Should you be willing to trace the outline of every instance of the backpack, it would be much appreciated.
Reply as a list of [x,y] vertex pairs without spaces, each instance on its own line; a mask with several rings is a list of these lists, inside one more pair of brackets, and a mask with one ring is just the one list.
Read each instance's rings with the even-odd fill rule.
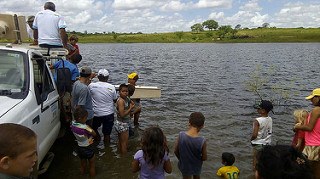
[[72,81],[71,79],[72,77],[70,69],[65,67],[64,62],[61,58],[63,67],[62,68],[58,68],[56,69],[57,77],[57,85],[58,93],[61,94],[67,92],[71,93],[72,89]]

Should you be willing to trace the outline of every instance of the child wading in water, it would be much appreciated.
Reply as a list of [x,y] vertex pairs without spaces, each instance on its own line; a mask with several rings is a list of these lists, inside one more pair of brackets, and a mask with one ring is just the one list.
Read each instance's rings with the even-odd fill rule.
[[273,107],[272,103],[270,101],[266,100],[261,100],[260,104],[259,104],[253,107],[258,110],[256,111],[259,113],[260,117],[256,118],[255,119],[253,123],[253,130],[251,139],[251,143],[253,147],[253,168],[255,168],[256,162],[256,158],[257,152],[267,145],[271,145],[272,127],[272,119],[269,115],[269,112],[272,111]]
[[76,138],[78,145],[77,149],[77,153],[79,157],[81,160],[81,174],[84,174],[86,170],[87,166],[87,162],[89,162],[89,173],[91,177],[95,177],[95,157],[93,148],[92,143],[93,145],[93,137],[97,135],[96,134],[94,130],[87,125],[86,124],[88,113],[84,108],[80,107],[79,107],[75,109],[74,113],[74,117],[75,121],[72,121],[71,128],[71,130]]
[[169,150],[166,143],[166,139],[162,131],[159,127],[150,127],[145,130],[141,140],[142,148],[141,150],[137,151],[135,155],[134,154],[134,159],[132,163],[132,172],[136,172],[140,171],[140,179],[165,179],[165,172],[170,173],[172,172],[172,166],[169,157]]
[[200,137],[199,134],[200,130],[203,128],[204,124],[205,118],[203,114],[199,112],[195,112],[190,115],[189,120],[189,130],[185,132],[180,132],[175,144],[175,148],[174,152],[179,161],[178,166],[182,174],[184,179],[191,179],[192,177],[195,179],[199,179],[200,177],[202,166],[203,161],[207,160],[206,141],[204,137]]
[[[301,130],[296,129],[295,132],[295,134],[292,142],[292,146],[301,152],[303,151],[305,144],[305,140],[304,138],[305,132]],[[297,109],[299,110],[295,110],[293,114],[294,116],[295,121],[295,125],[304,125],[307,118],[309,114],[308,111],[307,111],[303,109]]]
[[221,167],[217,172],[217,175],[222,177],[226,179],[238,179],[238,177],[240,173],[239,169],[235,166],[233,166],[234,162],[235,162],[235,158],[233,154],[227,152],[223,152],[225,153],[222,153],[222,164],[226,166]]
[[129,131],[130,113],[131,111],[134,107],[135,106],[133,102],[128,97],[128,85],[122,83],[119,87],[119,97],[116,102],[117,115],[117,119],[115,122],[114,127],[118,134],[118,146],[121,154],[126,154],[127,152],[128,141],[129,135]]
[[[135,98],[137,99],[133,99],[131,100],[135,103],[135,107],[132,111],[132,113],[134,120],[134,126],[138,126],[139,124],[139,122],[138,121],[140,116],[141,110],[140,98]],[[128,74],[128,82],[130,86],[128,87],[133,86],[130,88],[133,88],[132,94],[129,93],[129,97],[133,95],[135,88],[137,80],[138,82],[139,77],[137,73],[135,72],[131,72],[133,73]],[[130,89],[129,92],[131,91]]]

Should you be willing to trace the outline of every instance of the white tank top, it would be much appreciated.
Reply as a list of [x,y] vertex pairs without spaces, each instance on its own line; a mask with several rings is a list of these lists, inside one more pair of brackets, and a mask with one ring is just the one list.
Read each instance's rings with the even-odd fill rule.
[[255,119],[259,122],[259,129],[258,133],[257,138],[251,141],[252,144],[256,144],[269,145],[271,144],[272,126],[272,118],[270,117],[260,117]]

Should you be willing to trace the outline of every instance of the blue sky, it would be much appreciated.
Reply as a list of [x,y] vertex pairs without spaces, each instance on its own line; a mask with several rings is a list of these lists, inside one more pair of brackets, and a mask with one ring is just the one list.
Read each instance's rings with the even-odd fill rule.
[[[191,31],[190,27],[196,23],[201,23],[206,20],[212,19],[216,21],[221,25],[230,25],[234,27],[239,24],[243,27],[254,28],[262,26],[263,23],[268,23],[273,27],[284,27],[288,28],[301,27],[320,27],[320,0],[52,0],[56,5],[56,9],[58,13],[64,16],[68,26],[67,30],[71,31],[88,32],[140,32],[147,33],[162,32]],[[0,13],[13,13],[26,16],[33,15],[43,9],[43,4],[47,1],[39,0],[0,0],[0,6],[1,8]]]

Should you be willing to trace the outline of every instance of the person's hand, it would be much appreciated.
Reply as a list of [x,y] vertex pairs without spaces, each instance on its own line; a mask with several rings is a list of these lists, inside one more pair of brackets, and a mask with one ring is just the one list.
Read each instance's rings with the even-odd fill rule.
[[301,126],[301,123],[296,123],[294,127],[295,129],[300,126]]
[[93,144],[94,140],[92,137],[88,139],[88,141],[90,145]]
[[301,123],[296,123],[293,128],[293,131],[296,132],[297,128],[297,127],[301,126]]
[[95,78],[97,75],[95,72],[92,72],[90,76],[91,79]]
[[130,109],[133,109],[135,107],[135,103],[131,100],[130,105]]

